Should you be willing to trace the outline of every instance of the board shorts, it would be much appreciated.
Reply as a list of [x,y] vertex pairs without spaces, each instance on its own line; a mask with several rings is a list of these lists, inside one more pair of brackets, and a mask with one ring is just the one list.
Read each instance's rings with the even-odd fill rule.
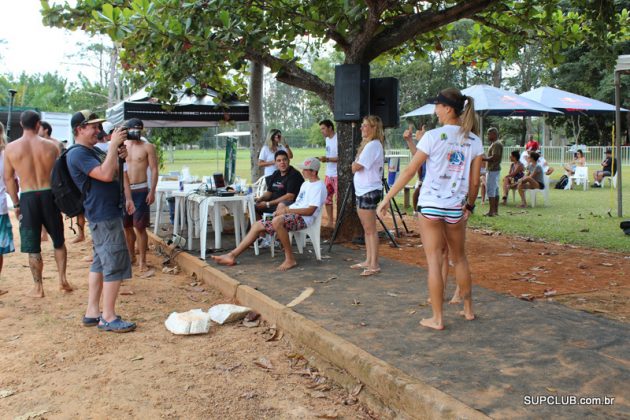
[[490,198],[495,198],[499,196],[499,183],[500,171],[488,171],[487,174],[486,189],[487,187],[487,196]]
[[418,206],[417,211],[425,218],[431,220],[440,220],[450,224],[454,224],[458,223],[462,220],[464,213],[462,207],[454,208],[442,208],[426,206]]
[[325,205],[333,205],[333,196],[338,193],[338,177],[326,176],[325,179],[325,184],[327,192],[326,200],[325,201]]
[[383,194],[382,189],[377,189],[379,190],[374,190],[367,193],[361,196],[356,196],[357,202],[357,208],[365,210],[374,210],[377,208],[378,204],[383,198]]
[[9,214],[2,214],[0,217],[0,255],[11,253],[15,251],[13,237],[12,226],[10,220]]
[[20,193],[20,215],[19,227],[21,242],[21,252],[26,253],[41,253],[41,238],[42,226],[45,227],[52,240],[54,249],[62,248],[64,244],[64,227],[61,213],[55,204],[51,189],[46,189],[42,190],[33,190]]
[[98,273],[102,273],[104,282],[119,281],[131,278],[132,274],[131,259],[127,245],[122,223],[120,217],[108,220],[89,223],[93,242],[93,261],[90,268],[90,272]]
[[[302,216],[292,213],[282,215],[284,219],[283,222],[284,228],[288,231],[297,231],[305,229],[307,226]],[[263,226],[265,230],[268,234],[273,235],[275,231],[271,220],[262,219],[260,222]]]
[[[137,229],[146,229],[150,223],[150,208],[146,201],[146,199],[149,193],[149,189],[146,187],[146,183],[140,184],[132,184],[131,189],[131,193],[135,208],[135,212],[131,216],[124,210],[123,224],[125,228],[129,228],[133,227]],[[134,189],[134,185],[142,185],[142,187]]]

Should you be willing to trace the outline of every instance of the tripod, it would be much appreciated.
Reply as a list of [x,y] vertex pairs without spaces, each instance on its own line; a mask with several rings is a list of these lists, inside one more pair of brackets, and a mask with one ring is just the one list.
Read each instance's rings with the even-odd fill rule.
[[[393,196],[389,204],[395,231],[396,231],[396,234],[400,239],[401,235],[396,220],[396,215],[394,212],[394,207],[397,213],[400,220],[404,227],[407,234],[411,233],[410,232],[405,222],[402,214],[396,201]],[[385,192],[385,196],[388,193],[390,189],[386,179],[383,176],[382,181]],[[384,226],[383,222],[379,219],[383,225]]]
[[[352,182],[351,182],[345,192],[342,201],[341,208],[341,212],[337,215],[337,219],[333,233],[330,242],[328,252],[330,252],[338,233],[338,231],[341,225],[345,211],[347,202],[350,197],[354,197],[354,186]],[[388,237],[392,243],[395,247],[399,247],[395,239],[389,231],[382,220],[378,214],[376,214],[376,218],[380,223]],[[354,144],[355,130],[356,124],[354,121],[352,124],[352,155],[354,156],[355,152],[354,148]],[[401,214],[396,203],[396,208],[399,214]],[[407,229],[406,224],[404,229]],[[385,181],[383,177],[383,182]],[[395,225],[397,223],[394,221]],[[391,202],[390,207],[391,209]]]

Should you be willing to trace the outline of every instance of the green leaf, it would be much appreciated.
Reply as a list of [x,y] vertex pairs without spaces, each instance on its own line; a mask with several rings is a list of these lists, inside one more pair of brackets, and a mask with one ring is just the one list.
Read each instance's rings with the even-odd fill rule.
[[220,19],[222,23],[226,28],[230,26],[230,16],[228,11],[224,10],[222,10],[219,14],[219,19]]

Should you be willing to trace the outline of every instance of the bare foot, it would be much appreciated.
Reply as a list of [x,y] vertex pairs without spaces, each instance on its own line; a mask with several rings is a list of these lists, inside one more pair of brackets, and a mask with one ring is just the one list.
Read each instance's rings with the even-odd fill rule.
[[211,257],[214,261],[220,265],[232,266],[236,265],[236,259],[230,254],[224,254],[226,255],[216,256],[211,256]]
[[449,302],[449,304],[460,304],[462,301],[460,296],[456,294],[457,295],[453,295],[453,296]]
[[86,240],[84,235],[79,235],[75,237],[70,243],[78,243]]
[[297,262],[295,260],[291,260],[289,261],[285,260],[277,269],[280,271],[286,271],[291,269],[297,266]]
[[430,318],[428,319],[423,319],[420,321],[420,325],[429,328],[437,330],[442,330],[444,329],[444,325],[434,320],[434,318]]
[[41,287],[34,286],[32,290],[27,294],[28,297],[39,298],[43,298],[45,297],[43,287],[39,286]]
[[63,292],[64,293],[69,293],[73,291],[74,289],[74,287],[70,284],[67,282],[62,282],[61,284],[60,282],[59,290]]
[[150,268],[149,267],[146,263],[144,264],[140,263],[139,266],[139,270],[140,272],[144,272],[149,271]]
[[465,312],[467,311],[459,311],[459,315],[464,316],[466,320],[471,321],[475,319],[476,318],[474,313],[470,312],[470,313]]
[[0,288],[0,296],[8,293],[8,291],[6,290],[1,290]]

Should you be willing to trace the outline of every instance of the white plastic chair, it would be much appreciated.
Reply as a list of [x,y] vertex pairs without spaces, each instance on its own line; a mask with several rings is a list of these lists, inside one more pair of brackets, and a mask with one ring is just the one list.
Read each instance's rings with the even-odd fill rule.
[[295,237],[295,241],[298,248],[298,252],[302,255],[306,242],[306,236],[308,235],[311,239],[317,261],[321,261],[321,249],[320,244],[321,228],[321,224],[323,213],[323,209],[319,209],[319,213],[311,226],[299,231],[289,232],[289,237],[291,242],[292,237]]
[[603,182],[605,183],[607,180],[608,182],[610,187],[616,189],[617,179],[616,173],[615,175],[607,177],[604,177]]
[[266,192],[267,188],[267,186],[265,180],[265,176],[261,176],[253,185],[253,189],[254,197],[257,198],[261,196]]
[[567,189],[571,189],[574,182],[576,186],[577,185],[583,184],[583,190],[586,191],[588,187],[589,180],[588,175],[588,167],[584,166],[585,167],[576,167],[575,170],[574,175],[570,176],[568,180],[568,184]]
[[529,192],[529,199],[531,207],[536,207],[536,197],[537,193],[542,193],[544,201],[544,205],[547,206],[549,198],[549,192],[550,178],[548,175],[544,175],[544,189],[532,189],[528,190]]
[[[303,255],[303,250],[306,244],[306,236],[308,235],[311,240],[317,260],[321,262],[321,249],[320,245],[321,241],[321,224],[323,213],[323,209],[319,209],[319,213],[311,226],[301,230],[289,232],[289,240],[291,245],[294,238],[299,252],[299,253]],[[275,255],[275,247],[274,247],[276,235],[274,234],[272,240],[271,253],[272,259]]]

